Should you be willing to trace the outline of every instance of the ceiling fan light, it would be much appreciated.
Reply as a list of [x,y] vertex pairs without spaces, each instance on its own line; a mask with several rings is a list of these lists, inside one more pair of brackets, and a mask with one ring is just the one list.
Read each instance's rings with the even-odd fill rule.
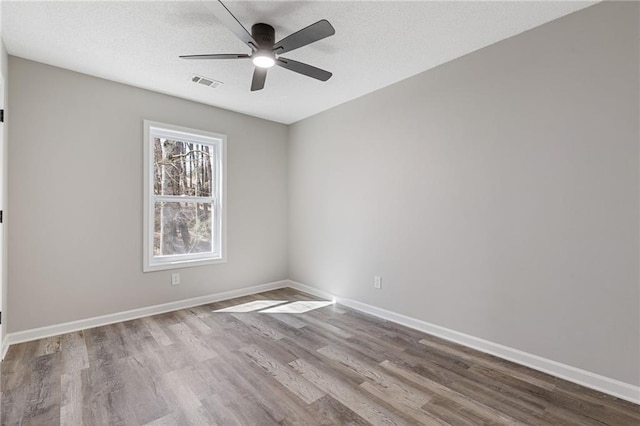
[[258,67],[263,68],[269,68],[274,66],[275,64],[275,60],[273,56],[268,54],[262,53],[257,53],[259,54],[254,55],[252,59],[253,64]]

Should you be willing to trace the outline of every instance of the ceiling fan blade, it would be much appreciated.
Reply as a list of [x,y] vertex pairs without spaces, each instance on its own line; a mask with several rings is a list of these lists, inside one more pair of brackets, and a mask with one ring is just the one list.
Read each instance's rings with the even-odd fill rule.
[[207,6],[211,9],[219,20],[243,42],[247,45],[254,51],[258,50],[259,46],[252,36],[242,25],[221,1],[206,2]]
[[184,59],[239,59],[248,58],[251,56],[247,54],[203,54],[201,55],[187,55],[179,56],[179,58]]
[[273,50],[276,54],[282,54],[304,46],[335,34],[335,30],[331,24],[326,20],[321,20],[296,32],[281,40],[274,45]]
[[267,68],[262,68],[256,67],[253,74],[252,82],[251,87],[251,91],[261,90],[264,88],[267,72]]
[[289,70],[308,76],[321,81],[327,81],[332,75],[332,73],[304,63],[281,57],[276,60],[276,65],[278,65]]

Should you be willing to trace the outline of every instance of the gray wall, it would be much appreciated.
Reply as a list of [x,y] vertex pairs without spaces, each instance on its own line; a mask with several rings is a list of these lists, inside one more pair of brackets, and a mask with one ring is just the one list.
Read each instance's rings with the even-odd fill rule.
[[[640,384],[639,189],[639,86],[638,5],[634,2],[612,3],[606,2],[560,19],[293,125],[289,134],[290,278],[326,291],[400,313],[636,385]],[[383,290],[373,290],[373,275],[383,276]]]
[[[287,126],[87,76],[14,57],[9,58],[11,114],[9,157],[10,161],[9,179],[11,204],[9,291],[11,311],[8,331],[13,332],[266,283],[287,278]],[[228,263],[181,269],[182,285],[170,287],[170,271],[142,273],[142,193],[143,118],[224,134],[228,136],[227,175],[227,250]]]

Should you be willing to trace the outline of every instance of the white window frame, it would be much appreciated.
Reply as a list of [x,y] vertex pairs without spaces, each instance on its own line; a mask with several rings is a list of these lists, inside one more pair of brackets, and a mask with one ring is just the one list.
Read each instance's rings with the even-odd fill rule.
[[[144,175],[143,182],[144,186],[143,245],[143,272],[147,272],[221,263],[226,263],[226,135],[172,125],[148,120],[144,120]],[[215,154],[214,165],[215,170],[212,188],[212,221],[213,251],[205,253],[171,255],[158,258],[153,255],[154,221],[155,201],[175,201],[176,197],[170,197],[158,196],[153,193],[153,177],[154,167],[153,139],[158,136],[169,139],[180,140],[213,146]],[[201,197],[186,197],[179,197],[182,202],[203,202]]]

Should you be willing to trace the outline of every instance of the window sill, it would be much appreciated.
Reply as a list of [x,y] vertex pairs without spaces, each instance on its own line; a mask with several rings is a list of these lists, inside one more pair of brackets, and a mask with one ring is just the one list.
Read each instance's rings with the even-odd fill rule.
[[192,267],[210,265],[215,264],[226,263],[226,258],[222,257],[222,258],[203,259],[191,260],[183,260],[179,261],[155,264],[145,264],[143,267],[143,272],[151,272],[164,270],[179,269],[187,268]]

